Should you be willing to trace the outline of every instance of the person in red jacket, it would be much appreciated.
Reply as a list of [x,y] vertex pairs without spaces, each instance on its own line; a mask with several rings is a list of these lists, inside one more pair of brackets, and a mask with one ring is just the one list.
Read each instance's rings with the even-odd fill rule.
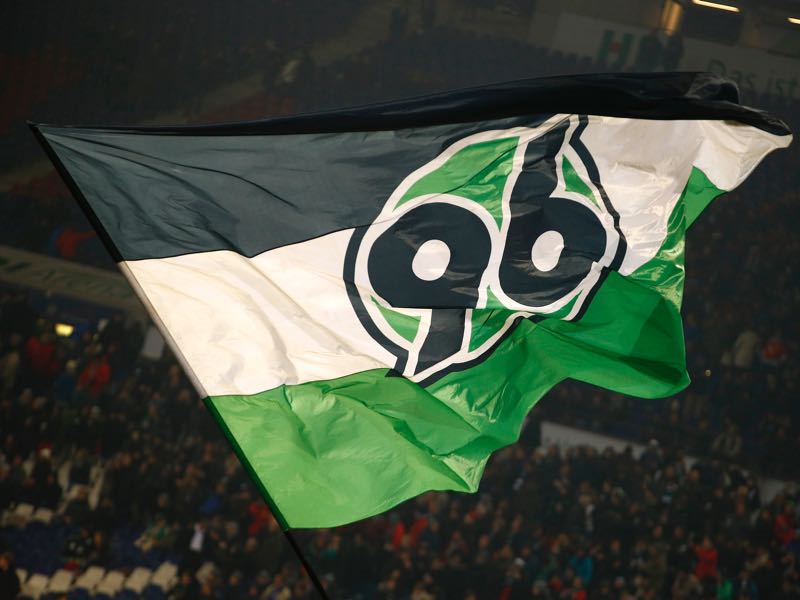
[[32,372],[37,376],[48,377],[55,375],[57,371],[58,366],[55,360],[56,347],[54,341],[54,336],[48,332],[39,336],[31,336],[26,343],[25,348],[26,357],[29,363]]
[[55,378],[59,370],[59,366],[56,356],[56,350],[55,337],[50,333],[44,333],[40,335],[32,335],[25,344],[25,358],[31,385],[37,392],[45,390]]
[[248,524],[247,531],[249,537],[255,537],[261,530],[267,526],[271,518],[271,514],[267,506],[262,501],[255,501],[249,504],[248,509],[251,519],[250,523]]
[[783,511],[777,514],[774,520],[773,529],[774,534],[782,546],[788,546],[793,540],[795,536],[795,529],[794,518],[792,512],[792,505],[787,502]]
[[111,378],[111,368],[108,362],[107,355],[98,353],[86,366],[80,374],[76,388],[78,391],[85,390],[91,397],[96,397],[104,391]]
[[695,575],[702,581],[706,579],[716,579],[718,568],[718,552],[714,546],[709,536],[704,536],[702,543],[693,547],[697,560],[695,567]]
[[68,224],[64,229],[59,232],[56,238],[55,243],[58,253],[61,257],[69,259],[75,259],[78,255],[79,247],[84,241],[95,237],[95,232],[90,229],[81,231]]

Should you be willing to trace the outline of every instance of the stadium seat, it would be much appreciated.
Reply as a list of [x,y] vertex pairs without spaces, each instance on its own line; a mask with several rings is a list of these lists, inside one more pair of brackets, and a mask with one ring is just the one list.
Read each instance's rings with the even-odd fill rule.
[[90,482],[94,483],[98,481],[104,474],[105,468],[103,464],[99,462],[93,464],[90,470]]
[[153,574],[150,583],[165,592],[170,590],[176,582],[178,570],[176,565],[168,561],[166,561],[159,566]]
[[100,495],[102,491],[103,482],[102,471],[99,478],[94,480],[90,486],[87,500],[89,505],[92,510],[96,509],[99,503]]
[[78,588],[85,589],[89,591],[93,591],[104,577],[106,570],[97,566],[91,566],[82,574],[78,578],[75,582],[73,587]]
[[30,576],[22,586],[21,591],[21,596],[27,598],[31,598],[34,600],[38,600],[45,591],[49,583],[49,578],[45,575],[36,573]]
[[133,591],[140,595],[150,581],[152,574],[152,570],[142,567],[136,567],[131,573],[124,584],[124,589]]
[[60,594],[68,592],[74,578],[74,573],[63,569],[58,569],[51,578],[45,592],[51,593]]
[[67,490],[69,483],[69,475],[71,467],[71,460],[67,459],[61,465],[58,469],[56,474],[57,476],[57,481],[63,490]]
[[91,490],[88,486],[81,484],[72,484],[67,491],[64,497],[65,503],[67,503],[77,497],[80,490],[85,489],[87,493]]
[[195,576],[198,582],[204,583],[212,578],[216,572],[216,568],[213,562],[207,561],[196,571]]
[[34,512],[34,508],[31,504],[25,503],[18,503],[11,514],[10,523],[19,527],[22,527],[27,524]]
[[31,521],[37,521],[43,523],[48,524],[52,521],[53,515],[53,511],[45,507],[37,508],[31,517]]
[[104,594],[111,597],[115,596],[122,588],[125,581],[125,575],[119,571],[109,571],[96,587],[95,592],[97,594]]

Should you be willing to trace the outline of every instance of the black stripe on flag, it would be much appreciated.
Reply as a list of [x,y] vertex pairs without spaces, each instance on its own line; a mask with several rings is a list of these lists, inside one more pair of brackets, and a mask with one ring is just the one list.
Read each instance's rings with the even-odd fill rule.
[[227,249],[248,256],[338,231],[371,224],[396,186],[409,174],[435,157],[455,140],[485,130],[522,126],[533,127],[555,113],[602,115],[651,119],[719,119],[739,121],[782,136],[790,133],[783,123],[765,113],[739,105],[735,84],[709,74],[679,73],[640,75],[591,75],[528,80],[487,86],[403,101],[317,114],[236,124],[182,127],[62,127],[31,125],[116,260],[156,258]]

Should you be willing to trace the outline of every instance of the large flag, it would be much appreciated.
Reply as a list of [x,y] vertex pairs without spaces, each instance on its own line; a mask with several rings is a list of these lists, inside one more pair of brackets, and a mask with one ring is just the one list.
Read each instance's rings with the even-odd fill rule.
[[490,453],[517,440],[527,413],[552,386],[569,377],[647,399],[672,395],[688,385],[680,314],[684,275],[684,232],[714,197],[739,185],[768,152],[789,145],[791,134],[781,121],[739,104],[735,85],[705,74],[579,76],[517,82],[338,112],[221,126],[136,128],[34,126],[35,132],[168,341],[240,457],[286,527],[335,526],[373,515],[427,490],[475,491]]

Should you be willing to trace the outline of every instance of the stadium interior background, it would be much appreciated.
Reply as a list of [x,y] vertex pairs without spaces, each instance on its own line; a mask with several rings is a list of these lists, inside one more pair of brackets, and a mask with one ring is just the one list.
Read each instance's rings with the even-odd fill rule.
[[[736,80],[745,103],[770,111],[800,132],[800,24],[800,1],[718,0],[729,9],[673,0],[500,0],[276,0],[133,2],[0,2],[0,429],[0,576],[4,586],[18,573],[25,594],[56,598],[315,598],[315,592],[239,464],[26,127],[25,121],[106,124],[197,123],[246,120],[361,104],[504,80],[589,72],[709,70]],[[297,532],[299,541],[333,597],[394,600],[558,598],[799,598],[800,450],[798,360],[800,160],[793,149],[767,158],[745,185],[716,202],[693,227],[686,248],[687,277],[683,313],[691,387],[674,398],[648,402],[573,383],[559,384],[533,411],[519,443],[495,454],[477,495],[427,494],[378,517],[338,529]]]

